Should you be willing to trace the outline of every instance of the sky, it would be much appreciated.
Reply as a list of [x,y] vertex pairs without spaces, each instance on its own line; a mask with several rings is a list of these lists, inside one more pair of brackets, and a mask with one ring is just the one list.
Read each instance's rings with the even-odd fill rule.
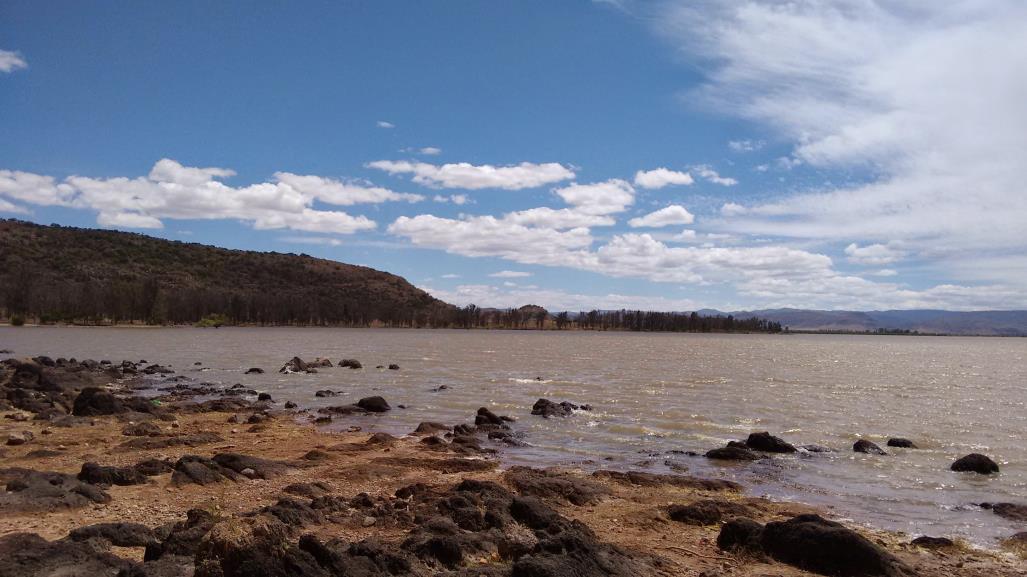
[[0,5],[0,218],[128,231],[237,249],[300,253],[387,270],[453,304],[506,307],[537,303],[553,310],[635,308],[660,310],[798,308],[875,310],[936,308],[966,310],[1027,309],[1027,4],[1019,0],[667,0],[261,2],[257,3],[1,0]]

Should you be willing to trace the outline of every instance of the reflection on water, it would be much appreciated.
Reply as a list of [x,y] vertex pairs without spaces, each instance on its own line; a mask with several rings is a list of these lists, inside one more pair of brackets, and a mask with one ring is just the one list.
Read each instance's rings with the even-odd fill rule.
[[[754,493],[830,506],[836,515],[875,526],[917,534],[957,536],[985,545],[1023,529],[971,504],[984,501],[1027,501],[1027,406],[1027,339],[835,336],[702,335],[413,330],[290,329],[1,328],[0,349],[14,349],[14,354],[159,361],[201,381],[246,385],[310,408],[350,402],[375,393],[408,408],[377,416],[340,418],[332,425],[405,434],[422,421],[469,422],[480,405],[514,417],[532,447],[503,450],[507,463],[575,464],[585,468],[608,467],[686,468],[694,474],[723,476],[743,481]],[[759,430],[768,430],[795,444],[817,444],[839,449],[833,453],[780,456],[762,463],[718,465],[683,453],[701,452]],[[292,356],[360,359],[365,369],[331,368],[312,375],[280,375],[276,369]],[[995,457],[1003,473],[988,478],[949,472],[948,465],[957,457],[976,450]],[[562,419],[531,417],[529,408],[539,397],[591,404],[596,410]],[[883,446],[890,435],[911,438],[921,450],[893,449],[888,457],[854,454],[850,445],[862,436]],[[317,399],[314,391],[328,388],[344,391],[341,397]],[[266,369],[264,375],[243,375],[252,366]],[[398,362],[400,372],[372,368]]]

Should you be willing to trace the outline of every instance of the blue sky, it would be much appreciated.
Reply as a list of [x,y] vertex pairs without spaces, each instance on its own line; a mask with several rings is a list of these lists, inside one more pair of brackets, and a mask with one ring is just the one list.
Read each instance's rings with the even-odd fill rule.
[[1022,183],[1027,175],[1027,65],[1027,8],[1014,1],[954,2],[839,0],[832,2],[387,2],[216,4],[205,2],[7,2],[0,9],[0,215],[38,222],[132,230],[167,238],[238,248],[306,253],[395,272],[449,302],[497,307],[536,303],[552,308],[773,308],[1027,308],[1027,200]]

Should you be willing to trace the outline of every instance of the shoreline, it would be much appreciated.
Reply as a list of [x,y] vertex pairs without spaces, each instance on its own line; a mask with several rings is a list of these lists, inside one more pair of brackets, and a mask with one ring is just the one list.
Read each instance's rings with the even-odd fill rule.
[[[37,533],[57,553],[81,543],[64,539],[71,531],[99,523],[138,523],[155,532],[149,539],[159,545],[119,545],[103,538],[87,539],[99,574],[117,575],[122,570],[144,571],[125,575],[188,574],[186,568],[206,571],[197,561],[224,564],[233,554],[253,555],[253,535],[273,524],[281,546],[302,548],[300,537],[310,534],[326,542],[339,537],[352,544],[374,539],[391,555],[407,556],[412,569],[480,572],[503,576],[534,560],[550,568],[596,562],[609,563],[610,574],[697,575],[810,575],[776,558],[721,549],[722,522],[737,515],[766,523],[818,512],[814,507],[747,496],[732,485],[694,477],[638,472],[588,475],[580,471],[507,468],[487,449],[486,437],[503,438],[502,422],[487,415],[464,435],[441,423],[434,434],[398,438],[361,432],[327,433],[299,421],[298,414],[269,401],[253,401],[228,389],[211,391],[189,381],[158,383],[169,388],[158,405],[132,393],[136,387],[153,388],[159,384],[114,378],[114,368],[75,366],[38,368],[36,383],[49,381],[51,409],[62,402],[76,405],[82,390],[94,385],[118,394],[102,394],[82,412],[112,412],[75,417],[52,413],[50,419],[33,419],[44,411],[2,410],[5,415],[23,414],[26,420],[0,419],[0,435],[33,433],[26,443],[1,448],[0,460],[8,490],[0,495],[0,543],[19,532]],[[407,544],[419,536],[437,540],[428,519],[409,514],[419,506],[463,522],[463,515],[450,510],[453,500],[468,498],[457,489],[468,482],[495,482],[493,499],[538,499],[536,514],[549,519],[542,531],[573,531],[567,520],[583,523],[589,554],[584,558],[529,549],[516,555],[503,551],[511,531],[488,538],[461,525],[460,542],[448,547],[459,563],[447,565],[430,545]],[[858,529],[873,545],[920,575],[1019,575],[1023,562],[1012,553],[971,549],[959,544],[931,550],[909,544],[907,535]],[[143,562],[151,550],[175,539],[175,530],[160,538],[161,527],[183,522],[189,510],[205,510],[217,519],[198,541],[193,555],[169,555]],[[11,501],[19,478],[12,468],[66,474],[71,493]],[[122,481],[117,475],[133,477],[132,484],[73,486],[85,462],[97,462],[109,480]],[[703,525],[672,520],[672,505],[693,505],[705,502]],[[142,463],[155,460],[172,469],[141,479],[131,473]],[[311,508],[314,501],[338,497],[338,512]],[[257,457],[243,468],[218,455]],[[81,495],[99,489],[108,499],[82,502]],[[181,459],[192,454],[205,459],[200,471]],[[397,497],[395,492],[418,486],[409,498]],[[0,379],[10,391],[13,377],[9,370]],[[531,526],[518,517],[517,532]],[[188,481],[193,473],[210,483]],[[243,532],[231,540],[220,533]],[[205,479],[206,471],[223,476]]]

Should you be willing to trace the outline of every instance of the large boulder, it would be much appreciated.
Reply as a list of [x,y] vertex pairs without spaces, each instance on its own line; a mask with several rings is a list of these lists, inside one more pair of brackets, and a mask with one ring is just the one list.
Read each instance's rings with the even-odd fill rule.
[[749,448],[765,452],[780,453],[793,453],[797,451],[796,447],[778,437],[772,435],[768,432],[756,432],[749,435],[745,443]]
[[155,532],[143,524],[124,522],[115,522],[111,523],[102,523],[85,526],[74,529],[67,535],[71,541],[85,541],[95,539],[104,540],[115,546],[124,547],[143,547],[156,542]]
[[74,402],[72,414],[75,416],[94,416],[118,414],[126,412],[126,408],[121,400],[116,397],[110,392],[102,388],[96,387],[88,387],[83,389]]
[[721,500],[702,500],[686,505],[672,505],[667,508],[667,515],[671,520],[690,525],[716,525],[726,518],[735,517],[744,517],[751,514],[749,508],[739,503]]
[[8,577],[91,576],[113,576],[132,567],[133,563],[106,551],[99,550],[93,544],[71,540],[48,541],[35,533],[11,533],[0,538],[0,576]]
[[591,410],[591,405],[576,405],[567,401],[556,403],[545,398],[541,398],[536,401],[532,408],[531,414],[541,416],[548,418],[554,416],[565,417],[571,415],[574,410],[582,410],[586,411]]
[[86,462],[82,467],[77,477],[78,481],[99,485],[113,485],[124,486],[146,484],[146,476],[134,467],[124,467],[102,466],[94,462]]
[[356,404],[356,406],[366,411],[378,413],[389,411],[391,407],[383,397],[379,396],[372,396],[360,399]]
[[981,474],[990,474],[999,472],[999,467],[997,463],[990,458],[982,454],[976,453],[971,453],[954,461],[950,467],[951,471],[964,472],[973,472]]
[[852,451],[866,454],[887,455],[887,452],[880,448],[879,446],[872,442],[864,439],[860,439],[854,443]]
[[761,544],[764,551],[776,560],[821,574],[843,577],[880,576],[889,577],[905,575],[907,570],[899,560],[879,546],[840,524],[812,514],[804,514],[782,522],[770,522],[765,525],[762,533]]
[[894,438],[889,438],[886,444],[890,447],[905,448],[916,449],[918,448],[914,442],[908,439],[903,438],[899,438],[893,437]]

